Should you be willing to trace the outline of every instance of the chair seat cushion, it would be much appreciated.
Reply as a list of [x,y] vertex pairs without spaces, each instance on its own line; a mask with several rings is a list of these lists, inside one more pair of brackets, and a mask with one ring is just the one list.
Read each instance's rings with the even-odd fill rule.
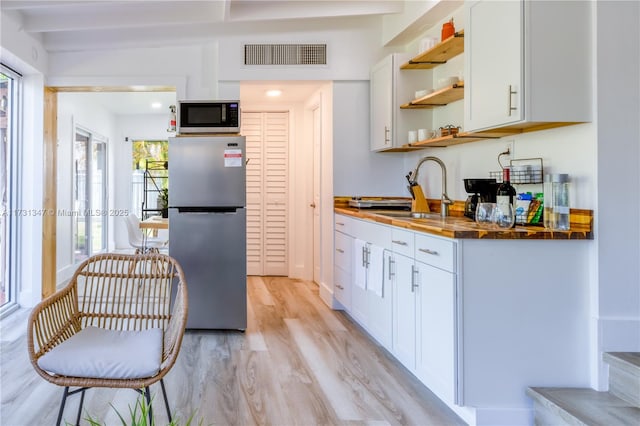
[[156,328],[139,331],[127,331],[109,330],[91,326],[84,329],[48,352],[38,359],[39,367],[49,372],[59,375],[77,377],[112,379],[133,379],[153,377],[159,372],[162,356],[163,334],[162,329]]

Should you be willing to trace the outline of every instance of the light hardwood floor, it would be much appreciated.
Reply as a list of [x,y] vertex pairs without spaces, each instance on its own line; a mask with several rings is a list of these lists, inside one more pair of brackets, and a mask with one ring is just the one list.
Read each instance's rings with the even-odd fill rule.
[[[344,314],[331,310],[319,299],[317,287],[314,283],[280,277],[250,277],[248,281],[248,327],[246,332],[187,331],[177,363],[165,379],[173,414],[183,420],[193,413],[207,425],[462,425],[462,421]],[[0,422],[1,426],[54,425],[63,389],[45,381],[35,373],[29,362],[26,349],[26,310],[22,310],[1,321],[0,328],[1,351]],[[90,389],[85,398],[85,412],[109,425],[120,425],[115,409],[127,416],[138,395],[131,390]],[[167,421],[159,385],[152,386],[157,425],[164,425]],[[68,422],[74,422],[79,397],[70,397],[64,416]]]

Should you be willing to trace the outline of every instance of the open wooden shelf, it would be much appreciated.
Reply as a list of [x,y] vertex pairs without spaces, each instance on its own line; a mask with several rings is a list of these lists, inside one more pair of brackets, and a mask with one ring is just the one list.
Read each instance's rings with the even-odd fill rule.
[[400,106],[401,109],[428,109],[443,106],[455,101],[463,99],[464,95],[464,82],[461,81],[455,84],[447,86],[441,89],[420,98],[415,99],[408,103]]
[[431,69],[437,66],[445,63],[450,59],[464,52],[464,30],[461,30],[432,48],[416,56],[400,67],[402,69]]
[[405,145],[402,148],[409,150],[421,149],[433,147],[444,147],[490,139],[496,139],[500,137],[484,135],[473,133],[460,133],[455,135],[428,139]]

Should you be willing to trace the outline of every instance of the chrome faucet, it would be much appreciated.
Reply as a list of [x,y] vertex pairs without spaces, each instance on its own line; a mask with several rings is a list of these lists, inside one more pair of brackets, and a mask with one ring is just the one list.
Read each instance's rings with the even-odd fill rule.
[[433,161],[440,165],[442,172],[442,184],[441,207],[441,216],[444,217],[448,216],[449,210],[449,205],[454,202],[449,198],[447,194],[446,167],[444,163],[439,158],[431,156],[427,156],[422,158],[418,163],[415,168],[408,176],[410,186],[417,185],[418,174],[419,170],[423,163],[429,161]]

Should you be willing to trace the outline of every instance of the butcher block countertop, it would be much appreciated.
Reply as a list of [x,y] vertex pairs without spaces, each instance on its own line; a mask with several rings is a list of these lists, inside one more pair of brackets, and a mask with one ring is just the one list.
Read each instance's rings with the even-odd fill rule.
[[373,210],[352,208],[348,206],[348,197],[336,197],[334,208],[335,213],[412,230],[455,239],[523,239],[546,240],[588,240],[593,239],[592,225],[593,221],[593,214],[592,210],[571,209],[570,216],[570,231],[552,231],[540,226],[518,226],[508,230],[488,229],[478,226],[475,222],[463,215],[464,207],[464,202],[456,201],[450,208],[450,216],[443,219],[435,209],[439,209],[439,200],[428,200],[431,211],[435,213],[426,218],[394,217],[392,211]]

